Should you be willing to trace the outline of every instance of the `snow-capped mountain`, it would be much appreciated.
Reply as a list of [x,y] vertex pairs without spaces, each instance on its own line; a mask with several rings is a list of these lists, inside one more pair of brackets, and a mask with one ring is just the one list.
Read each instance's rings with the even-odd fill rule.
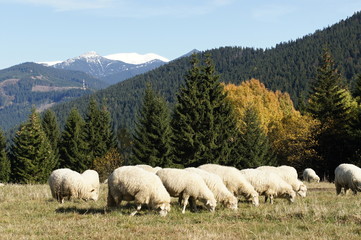
[[[143,55],[134,53],[122,53],[114,54],[103,57],[95,52],[89,52],[77,57],[71,58],[65,61],[51,65],[52,66],[59,69],[75,70],[84,72],[94,77],[99,78],[108,83],[113,84],[134,76],[154,69],[168,62],[170,60],[155,54],[147,54]],[[52,62],[50,62],[49,66]]]
[[169,62],[170,60],[166,58],[153,53],[144,54],[132,53],[119,53],[115,54],[107,55],[104,57],[112,60],[116,60],[131,64],[142,64],[156,60],[159,60],[163,62]]

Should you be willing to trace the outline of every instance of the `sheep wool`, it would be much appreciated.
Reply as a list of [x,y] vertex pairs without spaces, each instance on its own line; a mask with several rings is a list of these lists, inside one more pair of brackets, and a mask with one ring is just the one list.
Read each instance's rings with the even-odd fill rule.
[[64,199],[66,196],[69,201],[72,198],[77,198],[82,199],[86,201],[91,200],[97,201],[98,197],[98,193],[96,189],[92,185],[91,183],[88,183],[86,179],[79,173],[70,169],[64,168],[62,169],[58,169],[53,171],[49,177],[48,182],[53,198],[54,198],[61,203],[64,203]]
[[233,209],[237,209],[238,207],[238,200],[227,188],[224,184],[221,178],[217,175],[198,168],[191,167],[189,168],[184,169],[186,170],[195,173],[202,177],[202,178],[208,187],[212,192],[214,195],[217,202],[218,202],[227,208]]
[[341,192],[342,188],[344,189],[344,193],[346,194],[348,189],[352,190],[355,195],[356,193],[361,191],[361,168],[357,167],[356,165],[343,163],[338,166],[335,170],[335,181],[336,193],[338,196]]
[[290,202],[294,202],[296,194],[293,190],[291,185],[287,183],[278,175],[272,172],[269,172],[256,169],[244,169],[240,171],[242,175],[248,180],[259,194],[265,196],[265,203],[269,197],[271,204],[273,204],[273,199],[277,197],[280,198],[284,198],[290,201]]
[[142,168],[142,169],[150,172],[155,174],[159,169],[162,169],[159,167],[155,167],[153,168],[152,166],[144,164],[137,164],[139,165],[134,165],[141,168]]
[[298,179],[298,175],[296,169],[290,166],[283,165],[278,167],[270,166],[261,166],[256,169],[260,169],[259,170],[272,172],[277,174],[286,182],[291,185],[293,189],[298,195],[302,197],[306,197],[307,193],[307,188],[305,184],[301,181]]
[[309,168],[305,168],[307,169],[304,169],[303,174],[303,180],[308,182],[312,182],[313,181],[318,183],[320,180],[320,178],[313,169]]
[[244,177],[237,168],[228,166],[224,166],[216,164],[205,164],[198,167],[198,168],[215,174],[219,176],[223,181],[225,185],[232,194],[238,197],[243,196],[249,201],[256,206],[260,205],[259,204],[259,194],[254,188]]
[[168,168],[164,168],[157,171],[156,175],[158,175],[169,193],[173,197],[179,197],[180,204],[183,200],[183,206],[182,213],[185,213],[185,210],[189,200],[189,202],[194,211],[196,210],[196,205],[195,201],[198,200],[202,202],[206,207],[209,211],[214,211],[216,206],[216,200],[211,190],[207,186],[203,179],[197,174],[182,169]]
[[141,210],[142,204],[146,204],[151,208],[158,211],[161,216],[166,216],[170,209],[170,203],[171,199],[169,194],[163,185],[159,177],[154,174],[136,166],[125,166],[115,169],[108,178],[108,190],[107,207],[114,207],[120,204],[122,200],[135,202],[137,206],[136,211],[131,213],[132,216]]

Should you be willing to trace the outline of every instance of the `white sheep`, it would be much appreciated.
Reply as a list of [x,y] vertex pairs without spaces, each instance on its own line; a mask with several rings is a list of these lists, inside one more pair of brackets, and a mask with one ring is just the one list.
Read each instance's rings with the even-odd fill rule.
[[249,181],[258,193],[265,196],[265,203],[269,197],[271,204],[273,204],[273,199],[277,197],[280,198],[284,198],[290,201],[290,202],[294,202],[296,194],[293,190],[291,185],[287,183],[277,174],[272,172],[264,171],[256,169],[244,169],[239,171],[243,174],[245,178]]
[[260,205],[259,204],[259,195],[252,185],[247,181],[237,168],[228,166],[224,166],[216,164],[205,164],[198,167],[199,168],[215,174],[219,176],[223,181],[225,185],[231,193],[238,197],[243,196],[249,201],[256,206]]
[[69,201],[72,198],[77,198],[85,200],[92,200],[97,201],[99,192],[98,189],[92,186],[92,182],[87,182],[87,179],[77,172],[67,168],[60,169],[54,170],[51,174],[48,179],[48,183],[50,187],[53,198],[54,198],[61,203],[64,203],[64,198],[68,198]]
[[303,174],[303,179],[304,181],[308,181],[309,182],[314,181],[318,183],[320,180],[320,178],[313,169],[309,168],[305,168],[307,169],[304,169]]
[[159,167],[153,167],[149,165],[143,164],[137,164],[139,165],[134,165],[141,168],[145,170],[155,174],[159,169],[162,169]]
[[217,202],[228,208],[235,209],[237,209],[238,205],[238,200],[227,188],[224,184],[221,178],[217,175],[198,168],[191,167],[189,168],[184,169],[186,170],[195,173],[201,176],[207,185],[214,195]]
[[171,199],[169,194],[163,185],[159,177],[154,174],[135,166],[125,166],[115,169],[108,178],[108,190],[107,207],[114,207],[122,202],[122,200],[135,202],[137,206],[136,211],[131,213],[132,216],[141,210],[142,204],[146,204],[149,207],[159,211],[160,216],[166,216],[170,209],[170,205]]
[[179,198],[179,203],[183,202],[183,206],[182,213],[184,213],[189,200],[189,202],[194,211],[196,207],[195,201],[198,200],[202,202],[206,207],[209,211],[214,211],[216,206],[216,200],[213,193],[207,186],[203,179],[197,174],[187,171],[183,169],[169,168],[164,168],[157,171],[156,175],[159,176],[163,184],[171,196]]
[[336,193],[338,196],[341,192],[342,188],[344,188],[345,193],[347,193],[347,189],[351,189],[355,195],[359,191],[361,191],[361,168],[358,167],[352,164],[348,164],[344,163],[338,166],[335,170],[335,181]]
[[257,168],[257,169],[265,171],[269,171],[273,172],[277,174],[286,182],[291,185],[293,189],[298,195],[302,197],[306,197],[307,193],[307,188],[305,184],[301,181],[298,179],[298,175],[296,169],[290,166],[283,165],[278,167],[270,166],[261,166]]

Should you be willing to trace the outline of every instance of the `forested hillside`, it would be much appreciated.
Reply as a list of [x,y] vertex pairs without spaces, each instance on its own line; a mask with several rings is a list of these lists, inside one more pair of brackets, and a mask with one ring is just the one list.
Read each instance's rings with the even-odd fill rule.
[[[237,84],[251,78],[259,79],[268,89],[285,91],[289,93],[296,106],[308,95],[310,81],[315,78],[317,64],[324,48],[328,48],[335,60],[337,67],[341,72],[345,83],[351,88],[357,74],[361,74],[361,13],[359,12],[351,17],[336,24],[297,40],[281,43],[270,49],[259,49],[236,47],[223,47],[200,53],[201,58],[210,53],[215,64],[216,71],[220,73],[220,81]],[[111,113],[115,128],[124,127],[133,127],[135,116],[147,82],[151,83],[152,87],[166,98],[171,105],[175,100],[175,94],[180,86],[184,81],[184,75],[190,67],[190,57],[185,57],[171,62],[157,69],[130,79],[95,93],[94,96],[97,101],[106,105]],[[64,123],[64,118],[73,106],[77,106],[81,112],[84,112],[88,103],[88,97],[82,97],[75,101],[55,106],[54,109],[60,122]]]
[[0,71],[0,125],[2,129],[6,130],[15,126],[25,120],[31,111],[31,108],[34,107],[40,110],[53,104],[66,101],[94,92],[94,91],[107,86],[106,84],[82,72],[64,70],[56,69],[33,63],[24,63]]

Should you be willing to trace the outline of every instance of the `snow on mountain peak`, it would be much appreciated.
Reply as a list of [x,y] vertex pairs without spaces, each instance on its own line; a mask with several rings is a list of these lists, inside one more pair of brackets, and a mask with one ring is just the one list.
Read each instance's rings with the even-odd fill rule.
[[90,51],[90,52],[85,53],[79,56],[79,58],[90,58],[99,57],[101,56],[94,51]]
[[116,53],[118,54],[113,54],[105,56],[104,57],[111,60],[116,60],[124,62],[130,64],[141,64],[154,60],[160,60],[164,62],[169,62],[170,60],[166,58],[153,53],[144,54],[132,53]]

